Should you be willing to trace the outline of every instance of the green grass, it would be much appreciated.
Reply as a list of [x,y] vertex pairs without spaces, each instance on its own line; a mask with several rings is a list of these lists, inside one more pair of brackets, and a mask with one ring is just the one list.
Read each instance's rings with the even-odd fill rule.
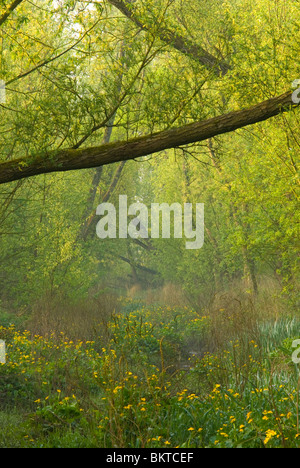
[[[5,339],[7,347],[7,363],[0,366],[0,447],[103,447],[150,448],[163,447],[239,447],[244,448],[299,447],[299,371],[292,361],[291,339],[300,338],[300,321],[296,318],[263,321],[239,315],[239,328],[235,317],[225,316],[222,309],[218,319],[209,315],[203,317],[188,308],[146,307],[127,304],[121,313],[114,314],[105,326],[105,334],[100,326],[92,340],[70,340],[65,334],[45,336],[33,335],[28,331],[19,331],[13,326],[0,327],[0,339]],[[214,342],[217,322],[222,327],[223,341]]]
[[23,440],[22,439],[22,432],[20,428],[23,423],[24,416],[18,412],[13,410],[7,411],[0,411],[0,448],[21,448]]

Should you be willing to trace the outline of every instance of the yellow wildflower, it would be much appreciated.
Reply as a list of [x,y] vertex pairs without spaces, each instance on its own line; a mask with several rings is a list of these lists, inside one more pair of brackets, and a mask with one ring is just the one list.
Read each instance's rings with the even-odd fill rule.
[[264,444],[266,445],[272,438],[273,437],[277,435],[277,432],[273,430],[267,430],[266,435],[266,439],[265,437]]

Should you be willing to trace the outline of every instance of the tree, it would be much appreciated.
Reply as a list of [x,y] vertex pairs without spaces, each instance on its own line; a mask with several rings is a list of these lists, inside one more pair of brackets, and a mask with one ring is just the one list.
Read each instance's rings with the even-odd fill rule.
[[[54,151],[47,148],[42,153],[34,154],[34,153],[0,164],[0,184],[45,173],[96,167],[152,154],[163,150],[201,141],[271,118],[296,106],[292,100],[290,91],[278,96],[264,101],[254,106],[241,110],[223,114],[218,117],[211,118],[168,130],[164,130],[126,141],[105,145],[80,148],[92,135],[106,126],[110,120],[123,105],[125,100],[129,97],[142,71],[153,59],[157,53],[152,54],[154,44],[157,39],[162,40],[180,52],[197,61],[202,65],[214,71],[218,68],[219,72],[224,75],[229,71],[230,67],[224,65],[221,59],[213,58],[210,53],[204,50],[198,51],[196,45],[192,46],[176,32],[169,30],[165,24],[165,15],[168,8],[173,2],[163,5],[163,16],[154,30],[143,24],[136,14],[136,3],[113,0],[109,2],[116,7],[141,29],[146,31],[150,30],[150,44],[141,63],[137,66],[137,71],[129,81],[124,92],[120,92],[119,98],[110,111],[104,108],[105,117],[97,124],[90,110],[86,109],[85,113],[90,114],[95,123],[87,133],[70,148],[61,149],[62,143],[67,140],[67,135]],[[59,58],[65,53],[72,51],[75,46],[71,46],[61,54],[57,54],[49,60],[45,60],[27,73],[38,70]],[[83,101],[74,86],[69,89],[78,100]],[[77,60],[76,55],[73,60],[75,68]],[[91,31],[91,27],[83,36],[84,37]],[[26,72],[19,75],[25,78]],[[54,81],[49,76],[47,80]],[[78,45],[78,40],[74,45]],[[82,110],[82,105],[78,109]]]
[[90,168],[127,160],[149,155],[164,150],[202,141],[226,133],[266,120],[299,105],[292,102],[292,93],[288,92],[278,97],[273,98],[249,109],[234,112],[202,122],[187,125],[183,127],[169,130],[123,142],[118,142],[97,147],[73,150],[63,150],[40,156],[27,157],[0,164],[0,184],[41,174]]
[[[156,285],[164,280],[182,284],[196,303],[206,304],[214,294],[243,279],[244,274],[251,279],[249,289],[261,288],[263,275],[274,275],[288,293],[294,288],[297,271],[297,230],[295,221],[298,196],[299,114],[296,103],[292,102],[291,83],[300,72],[295,66],[295,58],[298,54],[299,10],[293,2],[262,0],[207,1],[197,0],[120,0],[92,1],[60,0],[53,2],[41,0],[38,6],[22,1],[14,8],[1,11],[6,17],[1,24],[0,77],[6,82],[7,100],[0,105],[0,176],[2,205],[0,219],[1,257],[1,296],[5,301],[17,296],[22,305],[48,289],[51,293],[85,294],[98,286],[102,279],[111,285],[121,286],[133,280]],[[198,252],[186,252],[183,243],[172,240],[166,244],[163,240],[98,241],[94,233],[96,204],[109,199],[113,204],[122,193],[146,203],[168,201],[206,203],[205,247]]]

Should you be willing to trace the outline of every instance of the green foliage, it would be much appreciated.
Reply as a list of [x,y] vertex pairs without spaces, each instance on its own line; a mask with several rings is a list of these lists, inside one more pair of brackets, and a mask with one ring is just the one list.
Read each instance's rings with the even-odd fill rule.
[[[1,76],[7,83],[7,102],[1,108],[0,140],[1,160],[45,154],[51,150],[97,144],[103,139],[109,122],[112,126],[111,140],[120,140],[188,123],[245,107],[289,89],[299,70],[295,66],[295,57],[299,55],[295,39],[299,33],[299,12],[294,3],[263,1],[206,2],[146,1],[135,2],[133,10],[146,29],[139,34],[134,24],[111,7],[80,2],[46,3],[32,8],[24,2],[4,25],[1,53]],[[109,196],[114,203],[122,192],[149,205],[154,202],[205,203],[205,244],[201,251],[185,251],[184,242],[153,240],[148,250],[131,242],[108,240],[100,242],[92,227],[87,242],[82,239],[81,228],[110,187],[116,167],[104,168],[97,186],[93,186],[94,170],[61,175],[47,175],[6,187],[0,195],[3,206],[0,213],[1,266],[1,299],[14,309],[26,306],[46,291],[53,295],[84,297],[102,281],[119,286],[134,281],[130,277],[135,264],[157,271],[157,276],[150,275],[135,267],[134,280],[148,286],[160,284],[164,281],[183,285],[194,303],[206,303],[219,291],[226,290],[236,278],[245,280],[245,290],[255,291],[261,278],[265,276],[276,278],[280,282],[281,290],[292,307],[298,302],[299,261],[297,253],[299,181],[297,172],[299,148],[297,133],[299,122],[297,112],[283,115],[238,134],[224,136],[209,142],[159,154],[143,164],[127,163],[116,187]],[[227,62],[231,69],[222,79],[190,57],[162,41],[163,31],[182,37]]]
[[[190,310],[144,308],[116,316],[107,324],[111,332],[107,337],[85,342],[73,342],[63,336],[59,339],[30,336],[29,332],[19,332],[13,327],[1,329],[1,337],[6,338],[8,347],[8,362],[0,367],[1,391],[1,408],[0,427],[7,427],[6,436],[0,441],[2,445],[13,447],[124,447],[128,448],[149,447],[169,447],[192,448],[196,447],[243,448],[299,447],[298,408],[299,388],[298,373],[281,360],[275,359],[275,353],[281,353],[282,346],[278,345],[270,356],[268,343],[260,344],[262,337],[266,339],[264,323],[255,341],[245,334],[228,343],[225,339],[221,348],[209,353],[203,351],[185,359],[186,369],[181,368],[186,349],[197,336],[202,341],[210,335],[210,317],[200,317]],[[287,321],[280,334],[291,361],[290,330]],[[18,419],[4,416],[14,407],[19,409]],[[299,326],[298,320],[294,319],[295,326]],[[170,345],[174,352],[169,354]]]
[[[98,169],[44,175],[0,187],[0,339],[6,340],[9,359],[0,369],[0,426],[0,446],[88,447],[270,447],[299,446],[298,369],[290,362],[291,340],[299,337],[299,318],[289,319],[299,306],[299,111],[295,110],[236,132],[201,143],[171,150],[127,163],[120,173],[118,164]],[[300,77],[299,58],[300,9],[295,1],[251,0],[216,1],[190,0],[138,0],[128,7],[135,16],[135,23],[106,2],[40,0],[38,5],[23,1],[0,27],[0,79],[6,81],[6,102],[0,104],[0,161],[47,156],[63,149],[98,146],[104,141],[120,141],[176,127],[248,107],[291,89],[291,82]],[[117,205],[119,194],[127,194],[129,202],[158,203],[205,203],[205,246],[200,250],[187,250],[183,239],[107,239],[100,242],[95,233],[95,209],[104,199]],[[99,317],[91,341],[74,341],[66,335],[51,334],[49,322],[56,306],[88,300],[94,301]],[[99,299],[103,290],[123,294],[133,286],[141,286],[140,298],[125,305],[121,313],[112,305],[108,321]],[[251,328],[251,316],[240,333],[234,333],[251,309],[238,305],[247,298],[268,318]],[[229,72],[219,77],[214,67],[203,65],[197,55],[201,49],[227,64]],[[35,336],[23,329],[37,309],[46,334]],[[235,314],[218,305],[234,292]],[[181,293],[187,307],[168,308],[167,303],[176,303],[176,291]],[[162,299],[164,287],[173,286],[168,298]],[[62,307],[56,309],[58,331]],[[181,41],[191,45],[189,54]],[[147,294],[152,291],[153,301],[147,301]],[[1,2],[1,13],[9,2]],[[7,416],[14,407],[19,413]]]

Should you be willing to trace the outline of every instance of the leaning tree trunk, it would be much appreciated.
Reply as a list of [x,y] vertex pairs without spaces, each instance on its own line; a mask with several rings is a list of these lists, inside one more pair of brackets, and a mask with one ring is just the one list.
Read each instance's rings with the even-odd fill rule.
[[137,138],[126,141],[119,142],[83,149],[66,149],[29,157],[25,157],[0,164],[0,184],[22,179],[45,173],[59,172],[91,168],[122,161],[130,160],[169,149],[209,139],[217,135],[228,133],[252,124],[264,121],[296,106],[293,102],[292,93],[288,92],[278,97],[272,98],[248,109],[233,112],[203,121]]

